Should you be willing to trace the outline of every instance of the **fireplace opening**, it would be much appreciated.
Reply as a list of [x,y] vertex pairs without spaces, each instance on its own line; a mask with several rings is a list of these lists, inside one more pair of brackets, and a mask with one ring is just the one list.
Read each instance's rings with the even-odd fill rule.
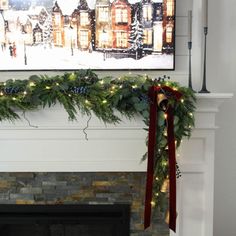
[[126,236],[130,235],[130,208],[129,204],[80,204],[78,205],[0,205],[0,235],[9,236],[61,236]]

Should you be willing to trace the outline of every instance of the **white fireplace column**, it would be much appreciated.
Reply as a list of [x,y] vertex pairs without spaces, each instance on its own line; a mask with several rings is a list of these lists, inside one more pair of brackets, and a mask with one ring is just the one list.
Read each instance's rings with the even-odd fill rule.
[[[67,115],[63,109],[58,105],[53,108],[27,113],[26,116],[27,120],[23,118],[13,124],[6,122],[0,123],[0,172],[142,172],[146,171],[146,162],[141,162],[142,155],[146,152],[147,148],[145,142],[147,133],[143,130],[144,125],[140,116],[133,120],[122,119],[122,122],[118,125],[105,125],[95,118],[92,118],[86,130],[82,131],[87,125],[88,117],[79,117],[77,122],[68,122]],[[178,189],[177,198],[178,203],[177,234],[171,233],[171,235],[186,236],[213,236],[213,192],[214,180],[215,132],[216,128],[215,119],[219,106],[224,100],[232,97],[232,94],[197,94],[197,110],[195,114],[196,124],[191,137],[189,140],[184,140],[180,148],[177,153],[178,162],[183,176],[177,180]],[[86,132],[88,140],[84,137]]]

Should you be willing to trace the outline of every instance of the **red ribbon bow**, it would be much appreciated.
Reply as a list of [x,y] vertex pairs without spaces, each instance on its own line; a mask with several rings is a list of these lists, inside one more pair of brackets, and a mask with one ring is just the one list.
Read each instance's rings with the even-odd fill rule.
[[[155,146],[156,140],[156,130],[158,103],[157,95],[163,92],[167,99],[172,98],[179,100],[182,95],[181,93],[167,86],[153,86],[149,88],[150,110],[149,132],[148,141],[148,159],[147,168],[146,191],[145,205],[144,218],[144,225],[145,229],[150,226],[151,216],[151,207],[153,185],[154,171]],[[166,117],[167,124],[168,148],[168,152],[169,176],[170,185],[169,194],[169,210],[170,214],[169,223],[169,228],[176,232],[176,165],[175,148],[174,125],[174,119],[173,108],[170,104],[166,108],[167,119]]]

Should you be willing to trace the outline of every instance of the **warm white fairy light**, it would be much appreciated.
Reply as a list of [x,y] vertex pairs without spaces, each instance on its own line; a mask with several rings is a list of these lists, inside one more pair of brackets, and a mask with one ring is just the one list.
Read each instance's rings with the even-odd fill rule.
[[30,82],[29,85],[31,87],[35,86],[35,83],[34,82]]
[[167,116],[168,117],[166,113],[164,115],[165,120],[166,118],[167,120]]
[[124,86],[120,85],[119,88],[122,88]]
[[27,95],[27,92],[25,91],[22,93],[25,95]]
[[155,207],[156,203],[153,201],[151,201],[151,206],[154,207]]
[[49,86],[44,87],[48,90],[52,88]]
[[6,82],[4,82],[3,85],[6,86]]
[[87,104],[91,103],[86,99],[85,102]]
[[180,103],[184,103],[184,99],[179,100],[182,102]]
[[162,166],[167,166],[167,162],[165,161],[164,160],[162,164],[164,165]]
[[104,104],[108,103],[106,102],[108,101],[104,99],[102,102]]
[[17,98],[13,97],[12,99],[13,101],[17,100]]
[[69,97],[71,97],[71,94],[68,94]]
[[159,178],[157,177],[154,179],[157,181],[159,181]]
[[193,117],[193,112],[192,114],[190,111],[189,116]]
[[5,95],[4,94],[1,90],[0,95],[1,96]]
[[104,81],[102,80],[98,82],[101,84],[104,84]]
[[133,90],[134,89],[137,88],[137,85],[132,85]]
[[155,196],[159,196],[159,193],[155,193]]
[[56,83],[57,86],[59,86],[59,83]]

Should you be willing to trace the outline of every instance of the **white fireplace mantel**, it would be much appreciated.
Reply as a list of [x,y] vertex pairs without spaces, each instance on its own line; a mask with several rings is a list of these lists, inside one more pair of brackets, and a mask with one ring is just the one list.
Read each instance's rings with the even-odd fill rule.
[[[145,139],[147,134],[143,129],[144,125],[140,117],[130,120],[123,118],[121,123],[117,125],[105,125],[93,116],[86,131],[88,140],[86,140],[83,130],[87,125],[88,117],[79,117],[77,122],[70,122],[63,108],[56,106],[44,110],[26,113],[26,118],[13,124],[6,122],[0,123],[0,148],[1,152],[0,161],[0,172],[7,172],[30,171],[43,171],[47,172],[54,171],[60,172],[73,171],[87,172],[88,171],[146,171],[146,163],[140,161],[143,155],[146,151]],[[214,131],[216,127],[215,122],[215,116],[221,103],[226,99],[232,97],[232,94],[212,94],[197,94],[198,104],[197,102],[196,123],[191,140],[185,140],[179,152],[183,152],[180,163],[181,162],[183,170],[205,169],[206,161],[202,162],[204,155],[211,155],[214,160]],[[202,146],[208,136],[212,136],[207,144],[207,148]],[[195,150],[190,146],[195,144]],[[196,165],[191,165],[193,161]]]
[[[140,117],[130,120],[122,118],[122,122],[118,125],[105,125],[93,117],[90,122],[86,131],[88,140],[86,140],[83,130],[87,125],[88,117],[78,118],[78,122],[68,122],[67,115],[59,105],[49,109],[27,113],[26,118],[13,124],[6,122],[1,123],[0,128],[0,172],[95,172],[99,171],[104,172],[110,171],[125,172],[142,172],[146,171],[146,162],[141,162],[142,155],[147,151],[145,143],[147,133],[143,130],[144,125]],[[215,121],[216,114],[219,110],[219,106],[227,99],[231,98],[233,94],[220,94],[213,93],[209,94],[197,94],[197,110],[195,114],[196,121],[192,136],[189,140],[185,139],[177,152],[177,159],[183,176],[177,181],[178,187],[178,193],[177,194],[178,204],[177,233],[170,235],[185,236],[213,236],[213,197],[214,175],[214,165],[215,147],[214,143],[216,126]]]

